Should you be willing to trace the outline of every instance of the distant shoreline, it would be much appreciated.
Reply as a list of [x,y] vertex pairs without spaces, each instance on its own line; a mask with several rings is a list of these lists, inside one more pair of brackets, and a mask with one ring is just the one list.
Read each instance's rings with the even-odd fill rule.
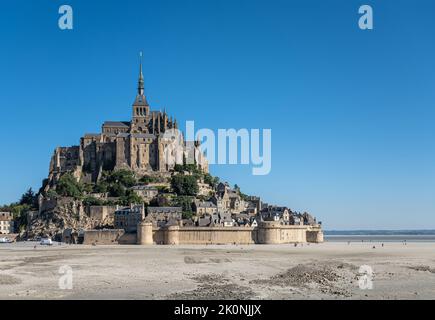
[[324,234],[325,241],[334,242],[435,242],[435,230],[326,230]]
[[327,236],[341,236],[350,235],[355,236],[359,235],[364,236],[374,235],[381,236],[388,236],[411,235],[431,235],[435,236],[435,229],[429,229],[425,230],[423,229],[421,230],[325,230],[324,233]]
[[435,235],[327,235],[323,238],[325,242],[379,242],[385,243],[392,242],[401,242],[405,243],[416,242],[435,242]]

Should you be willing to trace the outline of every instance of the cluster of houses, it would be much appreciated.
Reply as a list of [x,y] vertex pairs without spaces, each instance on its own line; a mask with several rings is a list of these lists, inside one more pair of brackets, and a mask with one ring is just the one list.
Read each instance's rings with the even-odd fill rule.
[[[159,206],[131,205],[127,207],[117,207],[110,210],[106,210],[106,214],[113,214],[113,224],[116,229],[123,229],[127,232],[136,232],[138,223],[144,220],[150,221],[157,227],[162,227],[170,225],[175,225],[203,227],[232,227],[237,226],[256,227],[260,221],[277,221],[285,225],[314,225],[319,223],[310,214],[293,212],[288,208],[268,205],[267,203],[262,203],[260,197],[250,196],[242,196],[237,190],[231,189],[227,183],[220,183],[217,187],[213,195],[207,200],[196,200],[192,203],[193,217],[188,219],[183,219],[183,211],[182,207]],[[158,189],[153,186],[138,186],[131,188],[148,203],[159,195]],[[102,212],[101,207],[92,207],[90,213]],[[98,216],[101,219],[105,217]]]
[[[113,225],[115,229],[122,229],[129,233],[136,233],[138,223],[145,220],[152,222],[157,227],[176,225],[190,227],[257,227],[260,221],[272,221],[279,222],[284,225],[313,225],[320,224],[310,214],[294,212],[288,208],[269,205],[262,202],[260,198],[255,196],[242,196],[240,192],[229,187],[228,183],[220,183],[215,190],[202,186],[203,196],[193,201],[192,205],[193,217],[187,219],[183,218],[183,207],[166,206],[164,202],[159,201],[170,194],[160,192],[161,188],[155,185],[133,186],[132,190],[148,204],[152,202],[155,206],[140,204],[134,204],[124,207],[118,205],[114,206],[105,205],[101,206],[91,206],[86,209],[89,216],[95,221],[102,225]],[[11,212],[0,212],[0,234],[7,234],[14,233],[14,222]]]

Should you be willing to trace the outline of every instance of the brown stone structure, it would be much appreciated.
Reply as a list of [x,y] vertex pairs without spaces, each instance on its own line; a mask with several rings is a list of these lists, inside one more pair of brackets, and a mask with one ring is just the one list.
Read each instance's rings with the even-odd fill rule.
[[[95,134],[86,134],[81,138],[79,146],[65,147],[57,147],[50,163],[48,184],[46,186],[46,190],[55,184],[62,173],[72,172],[77,179],[82,179],[86,182],[96,182],[100,176],[102,170],[129,169],[139,174],[164,173],[173,169],[174,165],[183,161],[183,157],[193,156],[196,163],[204,172],[208,172],[208,162],[204,155],[200,152],[198,143],[187,143],[179,131],[177,121],[164,112],[150,110],[150,106],[144,93],[144,80],[142,72],[142,63],[140,68],[137,95],[133,104],[131,121],[106,121],[102,126],[102,132]],[[186,146],[192,146],[193,151],[187,150]]]
[[[141,222],[138,226],[137,244],[168,244],[170,245],[185,244],[193,244],[197,245],[214,244],[277,244],[308,243],[306,242],[318,243],[323,242],[323,233],[319,225],[284,225],[279,223],[266,221],[268,222],[260,222],[258,227],[188,227],[172,226],[160,228],[152,228],[150,223]],[[150,234],[152,231],[152,243]]]

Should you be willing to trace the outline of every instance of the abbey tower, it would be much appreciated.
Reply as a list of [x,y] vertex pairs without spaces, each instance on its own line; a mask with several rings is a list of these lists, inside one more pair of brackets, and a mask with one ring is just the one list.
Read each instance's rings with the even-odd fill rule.
[[[181,132],[178,139],[168,139],[168,133],[178,132],[177,121],[168,116],[166,111],[151,111],[145,95],[144,80],[141,61],[140,66],[137,93],[132,108],[132,116],[131,121],[106,121],[102,126],[102,133],[93,134],[86,134],[81,138],[79,146],[65,147],[57,147],[51,160],[47,188],[54,184],[64,172],[72,172],[76,178],[86,182],[97,182],[103,170],[129,169],[139,175],[162,174],[168,173],[178,163],[187,157],[186,142]],[[199,150],[197,143],[191,143],[194,147],[195,162],[202,171],[208,172],[208,163],[206,158]]]

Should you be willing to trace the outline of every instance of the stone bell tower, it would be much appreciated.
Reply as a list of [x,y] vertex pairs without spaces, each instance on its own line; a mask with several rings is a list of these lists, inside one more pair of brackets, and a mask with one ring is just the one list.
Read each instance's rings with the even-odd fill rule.
[[144,79],[142,69],[142,53],[140,53],[140,67],[138,83],[138,92],[136,96],[135,100],[133,104],[132,129],[133,132],[137,132],[144,133],[148,132],[148,128],[147,128],[149,116],[149,105],[146,99],[144,92]]

